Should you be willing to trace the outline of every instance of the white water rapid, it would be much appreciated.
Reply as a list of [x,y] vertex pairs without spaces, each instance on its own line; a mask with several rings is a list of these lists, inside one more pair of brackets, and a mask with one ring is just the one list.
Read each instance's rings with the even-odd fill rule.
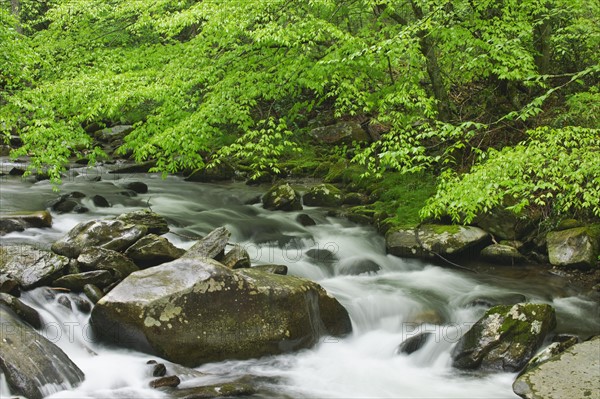
[[[200,237],[216,227],[225,226],[232,232],[231,241],[244,245],[256,264],[287,264],[291,273],[318,281],[347,308],[353,324],[354,334],[344,339],[323,338],[316,347],[294,353],[257,359],[206,364],[194,370],[183,368],[150,355],[121,348],[107,347],[95,340],[88,325],[89,315],[76,309],[68,309],[57,301],[60,296],[76,296],[71,293],[50,293],[43,287],[22,294],[21,300],[39,310],[44,323],[41,333],[62,348],[86,375],[85,380],[78,388],[53,393],[50,398],[164,398],[166,394],[147,386],[152,377],[147,361],[151,359],[164,363],[182,379],[181,387],[201,385],[247,377],[260,389],[253,397],[307,398],[516,398],[511,386],[516,374],[502,373],[461,372],[450,367],[450,352],[460,336],[486,311],[481,299],[499,301],[516,297],[528,301],[549,303],[557,309],[558,330],[585,335],[599,330],[598,304],[571,292],[558,277],[537,275],[524,266],[518,270],[509,266],[495,274],[479,274],[386,255],[384,240],[374,229],[327,216],[325,210],[312,208],[290,213],[265,211],[259,204],[245,205],[246,201],[266,190],[237,183],[215,185],[185,182],[177,177],[161,178],[155,175],[110,175],[102,173],[99,183],[69,177],[60,188],[62,194],[80,190],[88,196],[82,201],[91,211],[81,214],[53,214],[53,227],[49,229],[31,229],[2,236],[2,245],[22,243],[47,247],[81,221],[112,216],[146,207],[166,217],[174,233]],[[59,196],[48,182],[25,182],[17,178],[6,178],[1,182],[0,203],[2,211],[45,209],[47,201]],[[422,349],[410,355],[395,353],[398,345],[412,335],[426,331],[434,334]],[[311,248],[328,249],[340,260],[331,265],[319,265],[305,254]],[[149,185],[149,193],[130,198],[122,195],[122,183],[136,180]],[[348,276],[347,271],[360,262],[379,265],[380,271]],[[298,213],[307,213],[318,222],[316,226],[302,227],[295,219]],[[193,242],[171,232],[165,236],[177,246],[187,249]],[[96,208],[89,198],[96,194],[104,195],[113,206],[109,208]],[[10,393],[0,375],[0,397],[9,397]]]

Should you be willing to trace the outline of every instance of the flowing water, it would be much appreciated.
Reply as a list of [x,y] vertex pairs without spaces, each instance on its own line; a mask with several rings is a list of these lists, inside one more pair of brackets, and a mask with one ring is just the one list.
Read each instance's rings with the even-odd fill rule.
[[[216,184],[188,183],[175,176],[164,179],[155,175],[110,175],[99,169],[92,170],[103,179],[96,182],[89,181],[91,170],[81,168],[79,177],[66,177],[60,193],[79,191],[87,195],[83,202],[91,211],[83,214],[53,214],[53,227],[49,229],[32,229],[4,236],[1,244],[22,243],[47,247],[79,222],[96,218],[104,218],[147,207],[167,218],[172,232],[165,236],[178,246],[188,249],[193,242],[189,237],[203,236],[215,227],[226,226],[232,233],[231,241],[239,243],[247,249],[256,264],[287,264],[291,273],[317,281],[347,308],[353,324],[354,334],[343,339],[324,337],[316,347],[294,353],[257,359],[206,364],[195,370],[182,368],[147,354],[105,346],[95,341],[88,323],[89,315],[57,303],[60,296],[76,296],[71,293],[51,294],[48,289],[40,288],[23,294],[21,299],[40,311],[45,323],[41,333],[64,350],[86,375],[85,381],[76,389],[54,393],[52,398],[163,398],[167,394],[147,387],[151,377],[146,362],[151,359],[165,363],[170,371],[183,379],[180,387],[204,385],[242,378],[249,379],[260,388],[255,397],[305,398],[418,398],[514,398],[511,386],[516,374],[501,373],[461,372],[450,367],[450,353],[457,340],[486,310],[485,302],[526,301],[550,303],[557,309],[558,331],[589,335],[599,330],[598,304],[572,291],[560,278],[525,267],[516,268],[509,266],[494,274],[479,274],[386,255],[384,240],[374,229],[327,216],[323,209],[312,208],[290,213],[265,211],[259,204],[244,204],[267,189],[247,186],[240,183]],[[16,178],[3,178],[0,194],[2,212],[45,209],[47,201],[59,196],[48,182],[26,182]],[[399,343],[420,332],[432,332],[433,336],[422,349],[410,355],[395,353]],[[143,180],[149,187],[149,193],[132,197],[123,195],[123,183]],[[306,252],[314,248],[330,250],[338,260],[332,262],[314,261]],[[316,226],[304,227],[294,220],[299,213],[307,213],[318,222]],[[105,196],[113,206],[109,208],[96,208],[90,199],[95,193]],[[354,267],[379,265],[380,271],[353,275],[349,273]],[[0,397],[9,395],[5,382],[1,380]]]

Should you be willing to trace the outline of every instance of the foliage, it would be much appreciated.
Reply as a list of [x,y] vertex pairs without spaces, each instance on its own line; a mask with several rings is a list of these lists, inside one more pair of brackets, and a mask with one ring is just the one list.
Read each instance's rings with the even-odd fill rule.
[[[250,164],[255,177],[269,170],[278,173],[277,159],[300,153],[308,140],[309,121],[330,110],[336,119],[354,119],[385,127],[381,139],[343,151],[365,170],[364,176],[383,177],[391,171],[441,173],[440,190],[423,215],[439,214],[444,203],[456,220],[470,219],[471,215],[518,192],[506,182],[512,168],[495,171],[495,159],[521,158],[538,144],[560,160],[563,151],[580,152],[583,160],[594,147],[590,142],[582,151],[564,146],[558,138],[578,132],[594,132],[598,127],[598,60],[600,4],[581,0],[360,0],[249,0],[245,1],[143,0],[21,0],[18,14],[2,1],[0,28],[0,133],[20,135],[25,145],[11,154],[32,156],[32,168],[47,169],[56,181],[72,156],[86,156],[92,163],[103,154],[90,135],[97,128],[122,123],[135,125],[119,150],[139,161],[155,159],[157,171],[168,173],[206,167],[236,156]],[[531,195],[542,195],[539,206],[556,205],[559,212],[593,209],[572,186],[549,189],[555,199],[548,200],[543,189],[526,186],[517,203],[535,204]],[[472,183],[472,193],[463,198],[460,186],[483,174],[496,179],[497,193],[490,197],[486,185]],[[537,185],[558,183],[552,169],[534,172]],[[577,179],[573,187],[588,187]]]
[[477,214],[489,211],[498,206],[504,206],[518,213],[530,206],[544,210],[547,216],[552,212],[558,215],[600,216],[600,133],[600,129],[592,129],[569,127],[558,129],[543,127],[528,132],[530,138],[522,143],[513,147],[508,147],[500,151],[492,149],[485,154],[485,161],[477,165],[468,173],[461,175],[448,171],[442,178],[437,194],[430,199],[421,213],[423,217],[440,217],[448,215],[456,222],[470,223]]

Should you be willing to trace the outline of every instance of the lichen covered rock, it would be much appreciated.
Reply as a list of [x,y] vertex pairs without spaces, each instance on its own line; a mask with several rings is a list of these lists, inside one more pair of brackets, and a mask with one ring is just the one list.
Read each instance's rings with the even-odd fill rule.
[[144,209],[119,215],[116,219],[126,223],[145,227],[148,233],[160,235],[168,233],[169,229],[166,219],[160,215],[147,209]]
[[142,267],[149,267],[154,266],[177,259],[185,253],[185,250],[176,247],[169,241],[165,238],[154,234],[149,234],[141,238],[126,250],[125,254],[134,261],[137,266]]
[[47,284],[62,275],[68,267],[69,263],[69,259],[65,257],[57,255],[51,252],[39,249],[29,245],[9,245],[7,246],[0,246],[0,273],[9,275],[21,285],[25,289],[29,289]]
[[521,303],[512,306],[501,305],[489,309],[483,317],[461,338],[452,352],[453,366],[460,369],[490,369],[514,372],[523,368],[534,355],[546,336],[556,325],[555,311],[550,305],[544,304]]
[[336,187],[330,184],[321,184],[311,188],[304,194],[303,199],[304,205],[311,206],[334,207],[341,206],[344,197],[342,192]]
[[270,210],[294,211],[301,210],[302,208],[301,198],[298,192],[293,189],[289,184],[285,183],[286,184],[280,184],[273,187],[263,195],[262,199],[264,208]]
[[93,221],[83,222],[77,225],[66,235],[52,245],[52,249],[55,253],[72,258],[77,258],[84,249],[91,247],[100,247],[116,251],[120,251],[124,250],[140,238],[145,235],[147,231],[147,227],[143,225],[138,225],[128,224],[120,220],[91,220]]
[[476,227],[469,226],[447,225],[438,225],[430,224],[421,226],[416,229],[396,229],[388,231],[386,235],[386,247],[388,252],[394,255],[402,257],[433,257],[435,253],[446,256],[462,255],[470,249],[483,245],[489,238],[488,233]]
[[550,263],[555,266],[565,267],[588,268],[595,266],[597,264],[600,253],[600,226],[594,226],[582,227],[550,232],[547,235],[547,245]]
[[523,398],[530,399],[588,398],[597,398],[600,392],[600,335],[588,341],[574,345],[557,355],[520,375],[515,381],[513,385],[514,392]]
[[106,340],[119,345],[152,353],[174,362],[188,366],[196,366],[206,362],[259,357],[310,347],[324,334],[338,336],[351,332],[350,319],[345,309],[316,283],[297,277],[283,276],[253,269],[230,269],[211,259],[201,258],[181,258],[172,262],[133,273],[99,301],[93,309],[91,320],[95,332]]

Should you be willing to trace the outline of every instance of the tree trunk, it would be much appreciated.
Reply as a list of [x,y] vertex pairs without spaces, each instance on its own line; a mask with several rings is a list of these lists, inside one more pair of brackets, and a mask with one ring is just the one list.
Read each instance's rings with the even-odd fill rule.
[[[451,110],[450,101],[442,79],[441,70],[437,61],[437,50],[435,42],[429,34],[421,29],[418,33],[420,48],[421,52],[426,59],[426,64],[427,72],[431,81],[433,94],[437,102],[438,113],[441,120],[448,121],[451,116]],[[423,21],[424,16],[421,8],[411,0],[411,5],[416,18]]]
[[550,43],[552,30],[552,25],[549,18],[545,18],[541,24],[534,27],[533,32],[534,47],[536,52],[534,59],[536,65],[539,73],[543,75],[549,74],[550,70],[551,52],[551,47]]
[[17,21],[17,24],[15,28],[17,32],[17,33],[22,34],[22,28],[20,22],[20,17],[19,19],[20,11],[21,7],[20,0],[11,0],[11,10],[12,14],[16,17]]

